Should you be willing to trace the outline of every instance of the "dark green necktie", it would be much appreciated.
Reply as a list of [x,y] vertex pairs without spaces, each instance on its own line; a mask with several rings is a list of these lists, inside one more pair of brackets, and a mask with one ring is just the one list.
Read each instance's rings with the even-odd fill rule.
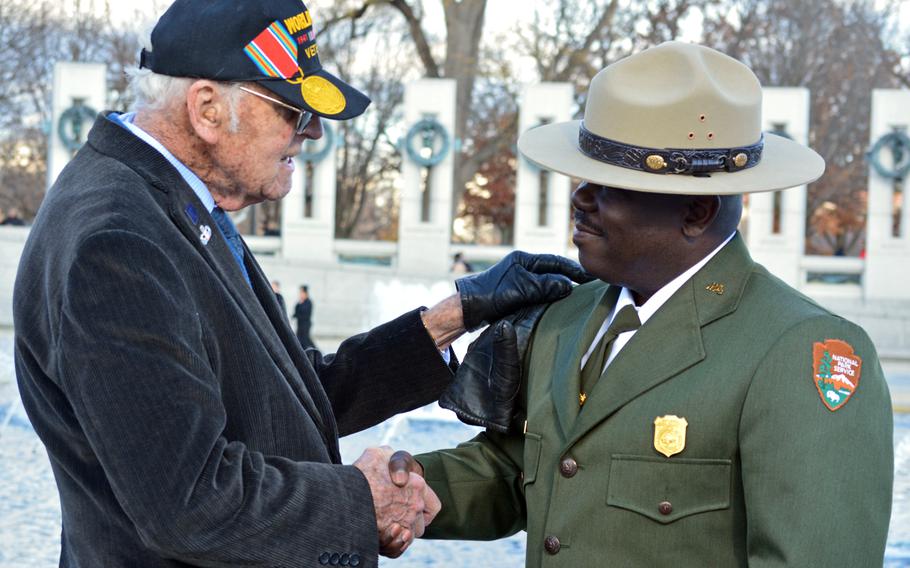
[[587,397],[602,373],[606,358],[615,340],[621,333],[638,329],[641,325],[637,312],[633,306],[629,304],[620,309],[609,326],[606,332],[587,361],[581,372],[579,403],[583,406]]

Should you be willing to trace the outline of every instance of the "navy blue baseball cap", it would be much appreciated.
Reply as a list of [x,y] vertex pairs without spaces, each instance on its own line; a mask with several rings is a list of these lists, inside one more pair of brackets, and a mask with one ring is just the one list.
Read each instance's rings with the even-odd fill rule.
[[155,25],[151,37],[151,51],[142,49],[139,66],[163,75],[231,82],[255,82],[278,95],[288,103],[326,118],[342,120],[359,116],[371,102],[367,96],[323,69],[319,60],[315,31],[310,13],[301,0],[176,0]]

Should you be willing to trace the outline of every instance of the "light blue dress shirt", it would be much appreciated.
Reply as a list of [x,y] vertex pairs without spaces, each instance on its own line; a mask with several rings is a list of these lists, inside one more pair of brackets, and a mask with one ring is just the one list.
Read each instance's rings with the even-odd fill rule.
[[149,134],[134,124],[135,112],[122,114],[112,113],[107,117],[118,123],[158,151],[175,167],[182,177],[191,188],[210,214],[216,205],[213,197],[202,180],[183,164],[158,141]]

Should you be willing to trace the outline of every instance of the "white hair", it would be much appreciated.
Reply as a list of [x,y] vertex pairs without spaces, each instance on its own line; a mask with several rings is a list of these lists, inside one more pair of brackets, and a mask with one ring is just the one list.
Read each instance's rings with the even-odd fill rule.
[[[129,80],[129,91],[133,99],[133,111],[160,111],[168,108],[183,101],[189,88],[197,79],[164,75],[145,68],[136,67],[125,70]],[[229,120],[229,132],[236,132],[239,128],[239,117],[236,111],[238,99],[241,93],[238,83],[229,83],[223,82],[218,84],[219,94],[225,98],[228,104]],[[145,51],[151,52],[151,26],[146,33],[142,34],[140,42]]]

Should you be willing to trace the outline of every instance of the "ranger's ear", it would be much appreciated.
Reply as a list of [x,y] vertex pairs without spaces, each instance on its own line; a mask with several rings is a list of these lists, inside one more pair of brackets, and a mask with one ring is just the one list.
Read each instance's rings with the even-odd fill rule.
[[717,217],[721,206],[721,201],[720,196],[714,195],[706,195],[704,196],[691,196],[686,205],[687,208],[683,220],[682,232],[686,237],[693,238],[701,236],[711,225]]

